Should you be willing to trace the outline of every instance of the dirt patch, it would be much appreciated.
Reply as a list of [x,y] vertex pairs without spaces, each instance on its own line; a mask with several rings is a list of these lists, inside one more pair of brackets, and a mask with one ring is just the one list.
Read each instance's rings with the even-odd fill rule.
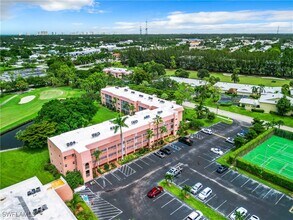
[[21,99],[19,103],[20,104],[25,104],[32,101],[34,99],[35,99],[36,96],[32,95],[31,96],[27,96],[22,98]]

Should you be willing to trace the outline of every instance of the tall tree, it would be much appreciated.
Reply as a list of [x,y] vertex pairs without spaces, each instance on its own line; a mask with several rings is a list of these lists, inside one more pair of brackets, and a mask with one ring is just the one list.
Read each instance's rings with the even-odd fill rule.
[[154,134],[153,130],[149,129],[147,131],[147,137],[149,145],[149,148],[153,147],[151,145],[150,139],[151,141],[151,139],[154,135]]
[[240,68],[235,68],[233,71],[232,75],[231,76],[231,81],[234,81],[232,82],[237,83],[241,80],[239,78]]
[[159,126],[163,121],[162,117],[159,116],[159,115],[155,115],[157,116],[153,119],[153,122],[156,126],[156,142],[158,145],[159,130]]
[[124,141],[122,128],[124,127],[128,127],[128,126],[125,122],[128,117],[126,116],[127,117],[122,117],[120,113],[112,122],[114,125],[115,123],[114,132],[115,133],[117,133],[119,129],[120,133],[121,150],[122,157],[122,161],[124,158]]
[[101,151],[97,149],[93,152],[94,157],[95,155],[96,163],[98,162],[98,165],[96,166],[99,166],[99,158],[102,152],[103,151]]
[[132,104],[130,104],[129,107],[130,115],[133,115],[135,112],[135,106]]
[[290,111],[291,109],[292,111],[292,108],[290,100],[285,97],[287,96],[283,96],[277,103],[276,106],[278,114],[283,116],[284,115]]
[[164,141],[164,134],[167,133],[168,130],[166,126],[164,125],[160,127],[160,132],[163,138]]

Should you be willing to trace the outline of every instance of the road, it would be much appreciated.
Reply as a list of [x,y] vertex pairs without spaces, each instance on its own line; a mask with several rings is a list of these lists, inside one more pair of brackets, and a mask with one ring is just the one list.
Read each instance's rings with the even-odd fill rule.
[[[224,116],[232,119],[245,122],[250,124],[252,122],[253,118],[248,116],[243,115],[231,112],[223,110],[210,107],[207,107],[210,111],[216,113],[216,114]],[[194,103],[188,102],[183,102],[183,106],[186,107],[195,108],[196,105]],[[288,126],[280,126],[280,127],[282,130],[286,130],[292,132],[293,132],[293,128]]]

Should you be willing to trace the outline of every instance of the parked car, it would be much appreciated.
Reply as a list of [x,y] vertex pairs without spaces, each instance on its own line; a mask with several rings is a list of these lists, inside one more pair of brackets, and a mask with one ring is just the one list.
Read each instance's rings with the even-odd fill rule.
[[195,195],[196,193],[200,191],[200,189],[204,186],[199,182],[195,184],[195,185],[191,187],[191,191],[190,192]]
[[160,158],[164,158],[166,155],[161,151],[157,151],[153,154],[159,157]]
[[183,143],[189,146],[192,146],[193,142],[190,138],[184,137],[180,137],[179,140],[179,142]]
[[211,148],[211,151],[216,154],[221,155],[223,155],[223,151],[218,148]]
[[163,147],[165,148],[161,148],[160,151],[168,155],[172,154],[171,153],[171,149],[167,148],[169,147]]
[[160,193],[164,191],[163,188],[164,187],[158,186],[154,187],[147,193],[147,195],[149,198],[153,198],[160,194]]
[[200,200],[204,200],[211,195],[212,191],[212,189],[208,187],[207,187],[203,190],[202,190],[198,196],[198,197]]
[[197,210],[198,211],[192,211],[194,212],[190,213],[186,219],[187,220],[198,220],[203,216],[202,212],[201,212]]
[[258,216],[254,215],[253,215],[248,219],[251,220],[260,220],[260,218]]
[[181,166],[175,166],[177,167],[173,167],[165,174],[169,174],[175,177],[179,175],[182,171],[183,170]]
[[236,134],[238,135],[236,136],[244,137],[245,137],[245,136],[248,132],[248,130],[242,130]]
[[230,215],[230,219],[235,220],[236,218],[236,213],[239,212],[242,217],[245,217],[246,216],[248,211],[244,208],[242,207],[240,207],[236,209],[235,212],[234,212]]
[[204,128],[200,130],[202,131],[202,132],[210,135],[213,134],[212,130],[208,128]]
[[228,170],[228,167],[224,165],[220,165],[217,169],[216,172],[221,174],[222,173],[223,173]]
[[226,142],[233,144],[235,143],[234,140],[234,138],[230,137],[229,136],[226,140]]

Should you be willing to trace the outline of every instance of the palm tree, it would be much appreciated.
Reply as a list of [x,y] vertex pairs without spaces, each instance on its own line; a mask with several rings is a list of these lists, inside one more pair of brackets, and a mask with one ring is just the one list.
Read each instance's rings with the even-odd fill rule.
[[78,205],[80,201],[80,198],[78,194],[73,194],[73,196],[72,200],[69,201],[65,203],[67,204],[67,205],[74,214],[75,214],[77,210],[76,210]]
[[170,174],[166,174],[165,177],[166,184],[167,183],[170,187],[170,183],[173,182],[174,176]]
[[187,128],[188,130],[187,126],[184,121],[181,121],[179,125],[179,129],[177,131],[177,135],[179,135],[181,137],[185,136],[187,132]]
[[[100,154],[101,156],[102,151],[101,151],[97,149],[97,150],[94,151],[93,154],[95,156],[96,160],[96,163],[99,159]],[[99,165],[99,164],[98,163],[98,165]]]
[[164,125],[160,127],[160,132],[163,137],[163,141],[164,139],[164,133],[166,133],[168,131],[166,126]]
[[240,68],[235,68],[233,71],[232,76],[231,74],[231,79],[234,83],[238,83],[240,81],[239,78]]
[[159,126],[163,121],[163,120],[159,115],[155,115],[157,116],[153,119],[155,121],[153,121],[156,126],[156,133],[157,131],[156,136],[156,143],[158,143],[159,130]]
[[283,125],[284,125],[284,121],[280,120],[278,120],[275,124],[277,125],[280,130],[280,126]]
[[121,114],[119,114],[112,122],[114,125],[115,123],[114,132],[115,133],[117,133],[118,129],[120,132],[120,136],[121,146],[122,160],[124,157],[124,142],[122,128],[124,127],[128,127],[128,126],[125,122],[125,120],[129,117],[121,117]]
[[132,104],[130,104],[129,107],[130,115],[134,115],[133,114],[135,110],[135,106]]
[[154,134],[153,130],[149,129],[147,131],[147,138],[149,142],[149,148],[151,148],[150,140],[154,135]]
[[187,198],[188,198],[189,194],[190,190],[191,192],[191,187],[187,185],[184,185],[182,189],[181,190],[183,196]]
[[252,92],[253,94],[257,94],[258,92],[258,87],[254,86],[252,88]]
[[261,84],[259,84],[258,90],[258,94],[259,96],[265,91],[264,87],[265,89],[265,85]]
[[236,211],[235,216],[235,220],[243,220],[246,218],[238,211]]

